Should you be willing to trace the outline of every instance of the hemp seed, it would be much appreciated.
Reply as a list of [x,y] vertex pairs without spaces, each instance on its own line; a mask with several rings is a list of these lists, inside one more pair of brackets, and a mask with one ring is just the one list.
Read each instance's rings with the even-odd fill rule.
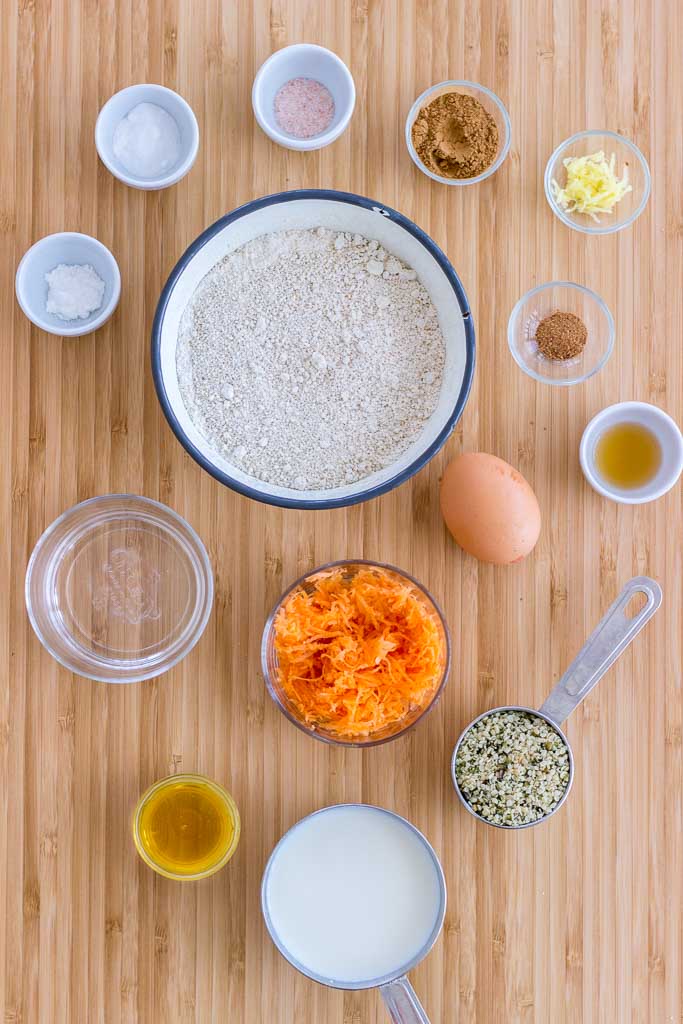
[[569,783],[570,765],[568,749],[560,734],[544,719],[526,712],[513,710],[492,713],[478,721],[467,731],[459,748],[455,767],[457,783],[463,796],[475,812],[493,824],[511,827],[532,823],[551,813],[561,800]]

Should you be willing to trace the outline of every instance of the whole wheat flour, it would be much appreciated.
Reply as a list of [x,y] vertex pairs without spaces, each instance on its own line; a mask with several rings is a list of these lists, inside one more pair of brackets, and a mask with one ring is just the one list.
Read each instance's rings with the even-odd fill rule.
[[299,490],[326,489],[350,484],[394,462],[416,438],[438,403],[444,364],[444,344],[434,304],[413,270],[383,249],[375,239],[319,228],[272,233],[254,239],[219,262],[201,281],[182,316],[177,349],[177,366],[182,397],[193,421],[212,446],[243,471],[263,481]]

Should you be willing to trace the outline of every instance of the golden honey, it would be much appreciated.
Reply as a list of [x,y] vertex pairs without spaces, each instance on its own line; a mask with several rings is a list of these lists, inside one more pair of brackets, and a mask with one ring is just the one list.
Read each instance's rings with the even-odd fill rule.
[[222,787],[202,776],[185,774],[170,777],[155,784],[142,796],[135,813],[133,825],[135,843],[142,858],[156,871],[170,878],[191,878],[204,877],[219,869],[229,860],[237,845],[240,829],[239,814],[232,798]]
[[595,449],[595,464],[599,473],[608,484],[625,489],[634,489],[644,486],[654,478],[661,464],[662,456],[661,446],[655,434],[641,423],[633,422],[622,422],[607,428],[598,439]]

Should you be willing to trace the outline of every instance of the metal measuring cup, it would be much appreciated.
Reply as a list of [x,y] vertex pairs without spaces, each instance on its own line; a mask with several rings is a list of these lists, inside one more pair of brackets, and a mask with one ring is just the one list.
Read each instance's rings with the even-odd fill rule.
[[[277,843],[269,858],[263,876],[261,888],[261,905],[265,924],[273,942],[282,956],[296,969],[311,980],[328,987],[355,991],[374,988],[378,989],[390,1018],[393,1024],[431,1024],[407,976],[429,953],[441,932],[445,915],[447,899],[445,877],[436,853],[424,835],[411,823],[394,812],[373,805],[353,804],[339,804],[325,807],[300,820]],[[312,818],[350,807],[363,807],[398,821],[419,839],[433,864],[440,896],[438,909],[431,932],[419,952],[409,961],[399,965],[385,976],[357,981],[344,981],[319,975],[301,963],[289,950],[280,937],[271,917],[269,902],[269,878],[280,849],[296,829]],[[325,914],[327,909],[321,907],[320,912]]]
[[[645,576],[638,576],[629,581],[569,667],[549,695],[538,711],[524,706],[509,705],[493,708],[476,717],[462,732],[454,748],[451,763],[451,771],[454,787],[462,804],[475,817],[491,826],[508,830],[529,828],[547,820],[560,809],[569,795],[574,780],[574,760],[571,746],[560,726],[574,709],[582,702],[658,609],[662,599],[662,590],[657,582]],[[569,760],[569,779],[562,797],[553,810],[534,821],[519,825],[504,825],[489,821],[473,809],[460,789],[456,774],[456,762],[459,749],[468,731],[484,718],[504,711],[522,711],[544,720],[559,734],[565,745]],[[637,594],[645,594],[645,605],[630,619],[623,612],[630,600]]]

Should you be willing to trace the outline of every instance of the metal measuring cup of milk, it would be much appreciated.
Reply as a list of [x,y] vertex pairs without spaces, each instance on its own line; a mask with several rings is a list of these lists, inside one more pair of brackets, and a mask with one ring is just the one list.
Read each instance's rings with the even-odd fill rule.
[[[662,590],[657,582],[645,576],[638,576],[629,581],[569,667],[549,695],[538,711],[524,706],[509,705],[493,708],[476,717],[462,732],[453,751],[451,769],[454,787],[461,802],[472,815],[490,826],[507,830],[513,830],[532,827],[546,821],[560,809],[569,795],[574,780],[574,758],[568,739],[560,727],[567,717],[583,701],[658,609],[662,599]],[[505,825],[490,821],[473,809],[459,787],[456,772],[456,761],[460,747],[469,730],[484,718],[504,711],[522,711],[544,720],[559,734],[565,745],[569,760],[569,779],[561,799],[551,811],[534,821],[518,825]],[[645,605],[632,617],[628,617],[623,613],[630,600],[639,593],[646,597]]]
[[[344,804],[325,807],[300,820],[279,840],[271,854],[264,872],[261,889],[261,903],[264,920],[271,939],[282,956],[296,969],[311,980],[328,987],[347,990],[378,989],[393,1024],[430,1024],[429,1019],[416,994],[407,976],[429,953],[441,933],[445,915],[447,896],[445,879],[441,865],[435,851],[424,835],[411,823],[394,812],[371,805],[353,804]],[[433,925],[425,942],[415,955],[383,976],[359,981],[334,979],[316,973],[297,959],[282,940],[272,919],[269,903],[269,878],[281,848],[298,829],[312,819],[339,810],[358,807],[381,814],[402,824],[419,840],[434,868],[439,895]],[[327,913],[326,908],[320,907],[320,913]]]

